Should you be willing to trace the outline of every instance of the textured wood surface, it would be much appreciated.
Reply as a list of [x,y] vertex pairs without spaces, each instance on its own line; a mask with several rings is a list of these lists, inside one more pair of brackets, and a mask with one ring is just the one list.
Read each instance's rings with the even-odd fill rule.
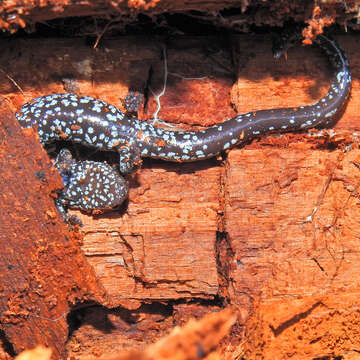
[[[124,1],[118,0],[108,1],[88,0],[80,2],[73,0],[50,0],[43,2],[32,0],[21,1],[3,0],[0,4],[0,28],[9,31],[14,31],[20,28],[26,28],[31,29],[36,22],[44,22],[54,19],[70,17],[94,17],[95,22],[90,21],[87,25],[83,24],[82,34],[99,34],[101,31],[95,20],[108,19],[108,24],[117,23],[118,30],[125,30],[128,23],[134,23],[138,14],[146,14],[154,19],[158,15],[180,13],[185,13],[188,17],[187,24],[179,24],[180,34],[182,28],[191,28],[196,21],[216,25],[224,29],[232,29],[249,32],[250,25],[263,26],[283,26],[285,21],[291,18],[298,22],[306,22],[314,11],[318,16],[316,21],[320,19],[321,26],[331,24],[333,18],[340,24],[351,27],[356,25],[354,20],[359,17],[358,0],[349,0],[345,3],[341,0],[324,0],[320,3],[316,1],[285,1],[269,0],[260,4],[257,0],[229,0],[225,1],[205,0],[151,0],[147,1],[135,0]],[[176,19],[174,25],[169,24],[170,33],[177,28]],[[320,9],[320,4],[322,11],[316,13],[316,8]],[[139,26],[143,21],[140,17]],[[164,26],[164,22],[160,26]]]
[[0,267],[0,287],[1,291],[0,306],[0,323],[2,342],[8,346],[8,351],[13,355],[22,350],[41,344],[52,347],[55,359],[64,354],[64,346],[68,335],[67,316],[71,306],[86,300],[105,301],[104,291],[98,283],[91,268],[86,261],[78,246],[79,238],[69,233],[57,214],[50,193],[55,190],[61,188],[61,181],[43,149],[39,146],[38,139],[33,131],[22,131],[3,96],[0,100],[0,169],[1,173],[0,184],[0,252],[1,256]]
[[89,261],[101,278],[103,284],[115,303],[117,299],[171,299],[201,297],[206,298],[215,296],[218,292],[218,282],[214,244],[216,240],[217,216],[220,206],[219,188],[221,172],[219,167],[209,167],[200,163],[196,170],[191,166],[184,166],[179,174],[178,165],[168,165],[142,170],[136,179],[138,184],[132,188],[129,203],[125,214],[107,217],[106,214],[94,220],[81,216],[82,221],[87,224],[82,248]]
[[[206,357],[218,358],[221,341],[230,331],[232,326],[236,320],[236,316],[230,307],[215,313],[210,313],[199,320],[192,319],[186,323],[183,327],[176,327],[165,337],[141,350],[132,349],[127,351],[120,352],[115,345],[94,351],[94,356],[97,358],[113,360],[130,360],[134,359],[141,360],[165,360],[171,358],[175,358],[178,360],[188,360]],[[18,356],[15,360],[50,360],[51,356],[51,349],[39,346],[34,349],[25,351]],[[90,358],[88,353],[85,358]]]
[[[213,306],[220,306],[219,297],[238,306],[240,316],[237,331],[232,340],[232,346],[247,353],[249,360],[258,351],[266,358],[293,352],[312,357],[330,354],[329,346],[341,342],[334,353],[341,353],[359,345],[357,338],[347,342],[348,324],[341,325],[341,313],[345,319],[354,319],[358,288],[358,196],[360,155],[358,148],[360,78],[360,66],[358,56],[359,40],[357,36],[339,36],[339,41],[348,54],[354,79],[351,99],[344,115],[333,132],[287,135],[272,135],[239,149],[232,150],[222,158],[191,164],[168,164],[164,162],[146,160],[142,168],[129,179],[131,188],[128,202],[119,210],[93,216],[76,212],[83,222],[81,248],[106,291],[111,306],[121,306],[130,311],[125,315],[115,315],[110,328],[121,333],[123,342],[131,346],[155,326],[156,321],[169,323],[174,310],[181,302],[207,302]],[[214,124],[235,113],[230,101],[239,112],[312,103],[325,93],[331,74],[326,60],[317,49],[297,48],[289,51],[288,61],[275,62],[271,56],[269,36],[241,36],[231,39],[232,49],[224,48],[218,40],[197,38],[192,42],[191,57],[174,46],[167,47],[169,78],[165,94],[161,99],[160,118],[183,128]],[[53,92],[65,92],[61,80],[70,74],[80,93],[98,97],[120,107],[129,89],[150,87],[157,94],[163,86],[162,42],[145,39],[124,38],[116,41],[105,41],[100,49],[94,50],[79,40],[65,40],[14,42],[11,48],[4,47],[4,58],[12,59],[1,64],[23,90],[24,96],[17,92],[12,82],[5,78],[0,80],[0,89],[14,110],[32,97]],[[145,302],[172,302],[158,318],[142,309],[141,315],[134,311]],[[85,326],[76,331],[77,345],[70,341],[71,350],[95,342],[90,330]],[[147,108],[140,109],[142,119],[150,118],[157,106],[150,91]],[[97,332],[96,342],[106,338],[106,332]],[[315,322],[319,318],[326,322],[327,330]],[[228,56],[239,53],[233,66]],[[291,332],[304,336],[303,340],[293,337]],[[216,47],[209,55],[208,42]],[[242,341],[243,331],[247,334],[245,347]],[[136,323],[130,325],[125,320],[128,316]],[[189,314],[199,308],[188,307]],[[150,66],[155,76],[149,77]],[[38,74],[39,63],[44,71]]]

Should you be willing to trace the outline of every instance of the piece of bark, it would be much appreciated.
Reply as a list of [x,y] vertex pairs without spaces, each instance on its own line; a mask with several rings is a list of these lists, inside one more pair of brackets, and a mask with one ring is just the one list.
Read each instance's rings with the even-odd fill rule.
[[[138,14],[145,14],[154,19],[157,14],[186,14],[189,21],[198,21],[215,25],[220,28],[247,31],[251,25],[262,26],[283,26],[285,20],[291,19],[298,22],[306,22],[316,13],[318,17],[314,20],[325,19],[325,23],[335,18],[338,23],[349,27],[357,25],[349,20],[356,19],[359,15],[357,0],[349,0],[345,3],[341,0],[323,0],[320,4],[316,1],[300,1],[284,0],[280,2],[276,0],[270,0],[260,3],[256,0],[201,1],[195,0],[153,0],[149,1],[137,0],[130,0],[126,2],[120,0],[106,1],[91,0],[79,2],[75,0],[49,0],[45,2],[40,2],[32,0],[14,2],[10,0],[4,0],[0,6],[0,28],[13,32],[20,28],[26,27],[31,28],[36,22],[44,22],[57,18],[93,16],[96,20],[87,22],[87,28],[93,29],[93,35],[101,38],[102,32],[97,25],[96,19],[108,20],[106,27],[117,22],[118,31],[126,29],[126,25],[134,22]],[[169,28],[170,32],[177,28],[169,21]],[[230,8],[232,11],[222,11]],[[160,25],[166,28],[166,23]],[[163,23],[166,16],[161,18]],[[317,8],[321,10],[316,12]],[[188,26],[192,26],[191,22]]]
[[[188,360],[202,358],[206,356],[216,356],[214,350],[218,347],[220,342],[229,332],[236,320],[236,314],[234,309],[229,308],[222,311],[211,313],[199,320],[191,319],[181,328],[177,327],[168,335],[155,343],[142,350],[118,351],[112,348],[99,352],[97,358],[114,360],[119,359],[155,359],[159,360],[164,359],[175,358],[179,360]],[[50,359],[51,350],[43,347],[37,347],[37,348],[23,352],[15,360],[46,360]]]
[[29,350],[24,351],[16,357],[16,360],[50,360],[52,352],[50,348],[46,348],[42,346],[37,346],[36,348]]
[[0,286],[1,290],[0,309],[1,315],[0,319],[2,334],[15,353],[39,344],[51,347],[56,358],[64,354],[64,345],[68,335],[67,315],[71,307],[86,300],[105,301],[103,289],[97,282],[93,272],[79,249],[79,237],[69,232],[57,214],[53,200],[50,196],[51,192],[62,187],[61,180],[38,141],[38,136],[31,130],[22,130],[6,103],[6,99],[0,98],[0,169],[1,173],[0,184],[0,252],[2,259],[0,263]]
[[230,307],[220,312],[207,314],[200,320],[191,319],[183,328],[178,327],[173,329],[171,333],[154,344],[149,346],[143,351],[131,351],[127,353],[121,354],[111,357],[104,355],[102,359],[118,360],[133,359],[160,360],[165,359],[192,360],[204,358],[210,354],[219,344],[219,343],[229,332],[236,320],[236,316]]

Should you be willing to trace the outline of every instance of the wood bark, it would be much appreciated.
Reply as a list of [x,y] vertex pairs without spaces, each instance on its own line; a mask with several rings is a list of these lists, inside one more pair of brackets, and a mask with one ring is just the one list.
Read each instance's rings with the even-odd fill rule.
[[64,346],[68,335],[67,316],[72,306],[85,301],[105,301],[104,290],[98,283],[91,268],[79,248],[79,236],[70,233],[59,218],[54,207],[53,199],[49,196],[52,191],[61,188],[61,182],[58,175],[52,166],[46,153],[39,146],[38,139],[33,131],[22,131],[7,103],[6,99],[2,96],[0,106],[0,136],[1,146],[0,166],[1,172],[0,189],[0,252],[1,256],[0,269],[1,278],[0,319],[3,343],[7,345],[10,354],[41,344],[51,347],[56,358],[64,355]]
[[[208,0],[204,1],[194,0],[131,0],[127,1],[117,0],[106,1],[92,0],[85,0],[80,3],[75,0],[50,0],[41,2],[33,0],[14,1],[10,0],[3,0],[0,5],[0,28],[12,32],[22,28],[27,28],[32,32],[36,23],[62,18],[73,17],[93,17],[93,27],[94,35],[98,35],[97,20],[108,20],[108,25],[117,23],[119,29],[125,30],[127,24],[135,22],[140,14],[148,16],[153,19],[160,15],[177,14],[185,14],[195,22],[199,20],[204,23],[210,23],[224,29],[230,29],[248,32],[251,26],[282,26],[290,19],[299,22],[307,22],[315,13],[317,16],[316,23],[321,26],[327,26],[335,21],[345,27],[359,28],[359,21],[353,21],[359,18],[358,0],[324,0],[320,3],[316,1],[286,1],[270,0],[260,3],[256,0],[234,0],[220,1]],[[192,26],[193,22],[191,20],[187,25]],[[84,32],[89,35],[88,29]]]

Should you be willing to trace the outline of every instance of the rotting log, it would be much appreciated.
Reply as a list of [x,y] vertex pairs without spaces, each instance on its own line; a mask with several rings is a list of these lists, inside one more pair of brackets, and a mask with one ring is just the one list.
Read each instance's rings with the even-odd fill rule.
[[[256,0],[234,0],[220,1],[208,0],[204,1],[194,0],[151,0],[147,1],[139,0],[130,0],[125,2],[121,0],[105,1],[91,0],[79,2],[75,0],[49,0],[45,2],[30,0],[17,1],[5,0],[0,4],[0,28],[13,32],[21,28],[27,27],[31,29],[37,22],[44,22],[54,19],[70,17],[94,17],[94,31],[97,27],[96,21],[105,20],[108,25],[116,23],[119,29],[125,29],[128,23],[133,23],[139,14],[144,14],[154,19],[157,15],[168,14],[185,14],[193,21],[207,22],[222,28],[248,32],[250,25],[263,26],[281,26],[290,18],[295,21],[300,22],[307,21],[312,14],[315,8],[321,9],[322,15],[319,19],[325,24],[335,20],[339,24],[346,26],[352,26],[350,19],[359,18],[359,10],[357,0],[323,0],[320,4],[316,1],[284,1],[270,0],[260,3]],[[228,9],[234,10],[227,13],[223,11]]]
[[[129,201],[121,210],[93,216],[75,212],[84,223],[82,249],[110,299],[107,304],[136,310],[143,302],[190,301],[210,301],[219,295],[239,308],[241,315],[238,329],[245,329],[246,337],[233,335],[231,342],[235,353],[237,343],[247,339],[247,344],[238,345],[250,360],[258,354],[269,359],[296,353],[306,358],[339,355],[358,346],[360,340],[357,335],[358,259],[358,179],[359,163],[358,136],[352,133],[359,129],[359,81],[358,36],[340,36],[339,41],[348,55],[354,79],[351,99],[345,113],[336,127],[336,132],[269,136],[242,148],[230,151],[227,157],[194,164],[170,164],[147,160],[142,168],[132,177]],[[208,49],[199,47],[199,39],[193,49],[184,52],[171,47],[167,49],[169,78],[165,94],[161,99],[161,118],[180,127],[188,125],[207,126],[219,122],[235,113],[230,103],[230,97],[238,112],[311,103],[323,95],[326,90],[331,74],[324,56],[317,49],[297,48],[291,50],[287,61],[274,62],[271,56],[269,36],[242,36],[231,39],[238,55],[233,69],[228,56],[234,52],[222,49],[209,56]],[[10,62],[2,65],[25,93],[19,95],[10,79],[1,79],[0,88],[14,111],[24,102],[38,95],[65,91],[60,79],[71,74],[80,93],[95,96],[121,107],[121,101],[134,86],[138,91],[150,85],[155,93],[161,90],[163,82],[162,42],[124,37],[121,41],[104,40],[102,49],[94,51],[80,40],[65,40],[13,42],[13,47],[3,51]],[[167,321],[173,314],[140,324],[147,315],[136,321],[136,327],[120,320],[111,324],[124,335],[130,347],[158,321]],[[76,331],[78,347],[85,348],[107,337],[102,332],[95,341],[90,335],[90,330],[85,326]],[[144,120],[151,117],[156,107],[155,99],[150,96],[147,109],[141,111]],[[154,69],[156,79],[148,79],[150,66]],[[20,65],[26,59],[33,59],[25,67]],[[44,67],[40,75],[36,70],[40,63]],[[52,188],[40,191],[46,197]],[[189,65],[189,51],[194,52]],[[68,349],[75,356],[75,346]],[[232,79],[238,79],[232,88]],[[47,209],[52,207],[48,198]],[[92,272],[87,268],[85,275]]]
[[57,215],[53,200],[49,195],[52,191],[61,188],[61,181],[46,154],[39,144],[37,135],[32,131],[23,131],[15,119],[14,114],[9,108],[6,100],[3,96],[0,100],[0,169],[1,173],[0,184],[0,252],[1,256],[0,269],[0,286],[1,290],[0,305],[0,323],[2,342],[8,345],[8,351],[13,355],[22,350],[41,344],[52,348],[56,359],[64,355],[64,345],[68,336],[67,316],[72,307],[87,301],[104,302],[106,298],[102,287],[97,281],[93,271],[85,259],[79,248],[79,236],[69,232]]

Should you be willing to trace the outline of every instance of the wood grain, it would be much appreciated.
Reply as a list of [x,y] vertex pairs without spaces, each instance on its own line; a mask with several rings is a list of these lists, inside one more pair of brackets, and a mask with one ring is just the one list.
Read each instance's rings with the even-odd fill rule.
[[[75,212],[83,222],[81,248],[109,298],[102,304],[124,308],[132,314],[146,302],[168,304],[171,310],[183,302],[206,302],[215,308],[227,303],[235,304],[240,312],[238,327],[231,340],[234,349],[238,346],[248,354],[249,359],[259,351],[266,358],[276,358],[277,354],[298,353],[302,356],[315,357],[329,355],[329,348],[336,346],[336,355],[359,346],[359,338],[347,339],[351,327],[341,320],[355,319],[358,291],[359,175],[359,130],[360,66],[358,56],[359,40],[357,36],[339,36],[339,42],[348,55],[353,76],[352,94],[347,109],[333,131],[271,135],[229,152],[221,158],[192,164],[169,164],[165,162],[146,160],[142,168],[129,178],[131,188],[128,203],[119,209],[96,216]],[[288,61],[274,62],[270,49],[270,36],[236,36],[231,42],[232,49],[225,48],[219,40],[195,38],[190,59],[173,45],[168,47],[169,70],[173,74],[161,102],[160,119],[174,123],[177,128],[198,128],[220,122],[226,117],[238,112],[286,106],[295,106],[314,102],[326,92],[331,75],[326,59],[316,48],[294,48],[289,52]],[[128,91],[134,88],[138,91],[149,85],[157,94],[163,83],[162,42],[124,37],[116,41],[106,40],[100,50],[93,50],[80,40],[15,41],[12,48],[4,47],[4,54],[1,67],[14,78],[25,93],[21,95],[7,77],[0,80],[0,89],[14,112],[24,102],[38,95],[65,91],[61,79],[70,74],[81,93],[98,97],[120,107]],[[120,321],[113,323],[123,342],[132,346],[148,331],[153,331],[154,315],[145,316],[142,311],[141,320],[130,325],[119,315],[112,315]],[[98,331],[93,339],[90,330],[85,326],[76,331],[77,346],[100,344],[108,334]],[[155,107],[154,98],[150,91],[147,108],[140,109],[142,119],[152,118]],[[48,189],[35,187],[36,196],[47,197]],[[209,54],[209,41],[221,50]],[[236,62],[229,62],[228,54],[236,52]],[[162,315],[164,323],[169,326],[171,315]],[[154,78],[149,77],[149,68],[156,69]],[[198,311],[197,307],[188,306],[189,313]],[[116,164],[116,157],[103,157]],[[85,278],[92,271],[83,269]],[[325,320],[326,328],[317,319]]]

